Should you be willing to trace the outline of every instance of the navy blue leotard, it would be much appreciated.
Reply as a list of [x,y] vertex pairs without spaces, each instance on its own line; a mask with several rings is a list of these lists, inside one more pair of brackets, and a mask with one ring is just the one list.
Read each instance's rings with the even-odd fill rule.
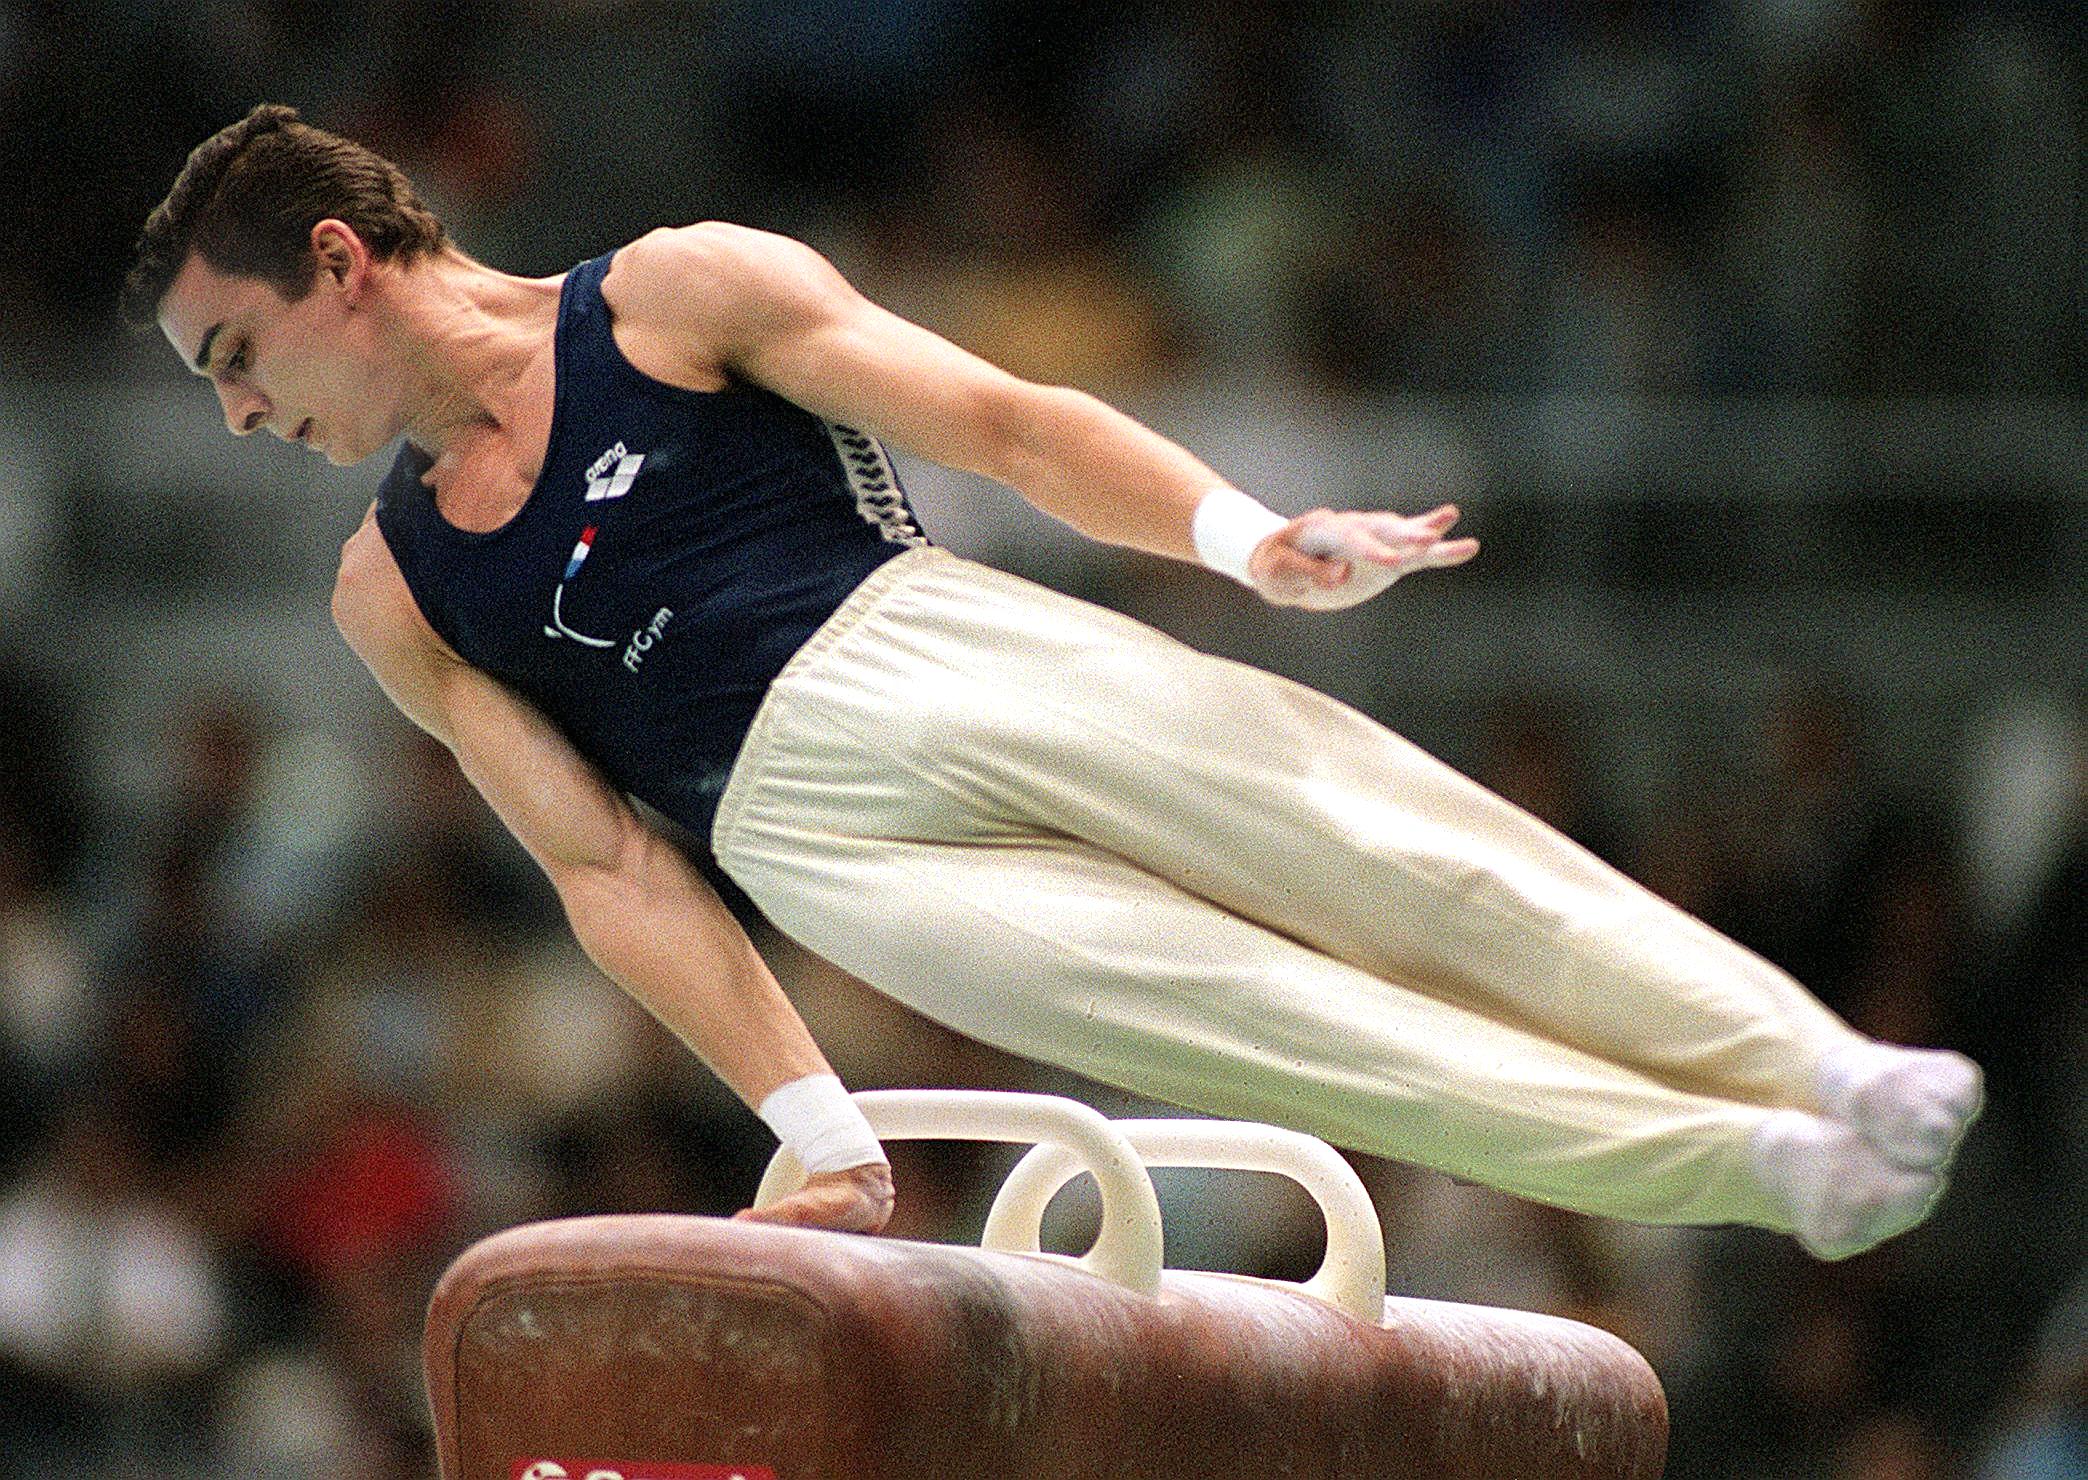
[[763,695],[784,664],[871,570],[909,546],[925,543],[885,451],[869,435],[828,422],[762,388],[738,382],[715,394],[670,387],[635,370],[616,346],[601,290],[613,253],[576,266],[563,283],[556,330],[554,411],[542,473],[520,511],[498,530],[472,534],[447,523],[422,477],[431,461],[410,444],[402,448],[379,492],[376,521],[427,622],[465,661],[505,682],[539,708],[619,787],[707,840],[719,797]]

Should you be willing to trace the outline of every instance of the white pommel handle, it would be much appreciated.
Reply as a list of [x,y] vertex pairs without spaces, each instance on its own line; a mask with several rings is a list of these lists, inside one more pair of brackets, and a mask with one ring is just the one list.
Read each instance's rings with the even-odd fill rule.
[[[1315,1199],[1327,1222],[1327,1250],[1319,1270],[1297,1288],[1375,1327],[1383,1322],[1385,1288],[1385,1256],[1382,1226],[1367,1191],[1351,1166],[1327,1144],[1310,1136],[1264,1124],[1193,1119],[1153,1119],[1109,1122],[1127,1138],[1148,1166],[1213,1168],[1277,1173],[1298,1182]],[[1020,1161],[1003,1184],[988,1216],[981,1246],[1009,1252],[1033,1252],[1039,1248],[1043,1212],[1054,1196],[1084,1169],[1056,1145],[1040,1144]],[[1104,1192],[1104,1230],[1108,1229],[1108,1196]]]
[[[954,1090],[882,1090],[857,1092],[853,1097],[880,1140],[960,1139],[1036,1145],[1036,1151],[1050,1151],[1068,1170],[1059,1185],[1084,1171],[1096,1177],[1103,1205],[1102,1228],[1091,1250],[1073,1263],[1132,1291],[1149,1296],[1159,1292],[1163,1245],[1159,1205],[1143,1162],[1116,1122],[1073,1100],[1050,1095]],[[802,1187],[807,1177],[796,1156],[784,1147],[774,1155],[757,1192],[754,1207],[764,1208]],[[1037,1253],[1039,1245],[1033,1237],[1026,1252]]]

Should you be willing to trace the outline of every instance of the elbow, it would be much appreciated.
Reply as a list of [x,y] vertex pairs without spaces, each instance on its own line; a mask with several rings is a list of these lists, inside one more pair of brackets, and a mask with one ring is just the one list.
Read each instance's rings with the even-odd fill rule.
[[631,876],[613,868],[587,864],[545,862],[545,868],[572,932],[589,957],[606,968],[607,950],[624,932],[618,929],[641,916],[642,889]]
[[680,880],[679,857],[669,843],[639,826],[625,845],[614,853],[583,862],[546,862],[546,868],[575,939],[591,960],[611,978],[628,986],[633,961],[658,947],[661,931],[687,924],[688,889]]
[[577,927],[583,919],[625,915],[647,890],[647,881],[657,869],[656,850],[665,845],[626,808],[618,808],[613,821],[582,836],[560,839],[561,846],[539,854],[539,862]]

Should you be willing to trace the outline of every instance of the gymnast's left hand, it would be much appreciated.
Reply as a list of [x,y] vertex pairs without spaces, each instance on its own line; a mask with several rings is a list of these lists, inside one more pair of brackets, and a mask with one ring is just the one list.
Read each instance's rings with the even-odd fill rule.
[[1329,610],[1356,605],[1380,593],[1401,576],[1415,570],[1442,568],[1461,564],[1479,553],[1477,539],[1446,537],[1460,514],[1455,505],[1445,504],[1415,517],[1386,512],[1313,510],[1264,538],[1248,561],[1256,590],[1272,604]]
[[883,1230],[894,1209],[895,1196],[889,1165],[873,1163],[811,1176],[800,1190],[763,1209],[745,1209],[734,1215],[736,1220],[819,1228],[845,1232],[874,1233]]

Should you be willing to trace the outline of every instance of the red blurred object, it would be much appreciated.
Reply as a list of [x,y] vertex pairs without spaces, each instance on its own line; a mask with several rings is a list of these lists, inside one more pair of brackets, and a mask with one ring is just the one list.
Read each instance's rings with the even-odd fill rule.
[[370,1106],[355,1110],[330,1129],[308,1155],[265,1188],[262,1239],[288,1262],[309,1275],[323,1279],[377,1260],[422,1249],[448,1224],[458,1203],[458,1187],[444,1145],[411,1114],[396,1107]]

